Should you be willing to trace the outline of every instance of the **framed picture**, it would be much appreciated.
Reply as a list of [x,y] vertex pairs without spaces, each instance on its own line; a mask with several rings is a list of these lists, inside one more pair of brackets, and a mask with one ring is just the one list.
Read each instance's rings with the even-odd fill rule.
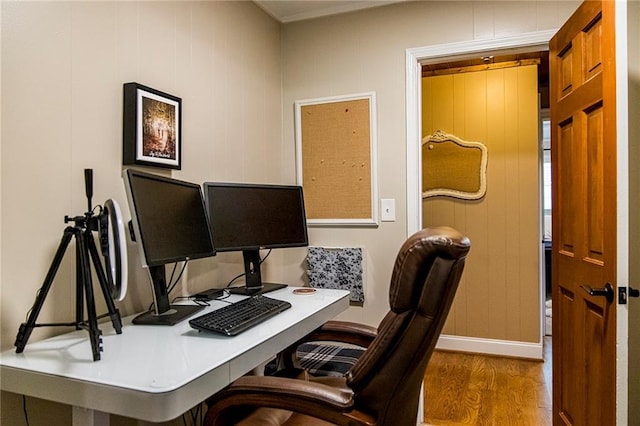
[[469,200],[478,200],[485,196],[487,188],[486,179],[487,160],[488,154],[487,148],[483,143],[467,141],[439,130],[422,139],[422,198],[445,196]]
[[295,101],[295,114],[297,181],[304,189],[305,205],[308,225],[348,226],[355,225],[378,226],[377,163],[376,121],[376,101],[375,92]]
[[181,98],[176,97],[140,84],[131,82],[123,85],[124,98],[123,117],[123,165],[142,165],[176,169],[181,169],[181,150],[182,146],[181,133]]

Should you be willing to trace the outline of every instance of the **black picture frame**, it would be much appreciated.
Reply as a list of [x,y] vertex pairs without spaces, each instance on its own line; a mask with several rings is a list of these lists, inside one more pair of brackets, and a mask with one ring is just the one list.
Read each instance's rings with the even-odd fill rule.
[[181,170],[182,155],[182,140],[181,135],[182,127],[181,118],[182,102],[180,98],[134,82],[123,84],[123,165],[140,165],[167,168]]

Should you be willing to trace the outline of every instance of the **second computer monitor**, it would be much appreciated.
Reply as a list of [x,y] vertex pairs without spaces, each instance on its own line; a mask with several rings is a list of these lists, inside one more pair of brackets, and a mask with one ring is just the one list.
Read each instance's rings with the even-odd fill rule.
[[204,186],[204,195],[216,251],[242,251],[244,260],[246,287],[233,291],[249,294],[269,291],[280,286],[262,282],[260,268],[260,249],[299,247],[308,246],[308,238],[303,193],[301,186],[206,182]]

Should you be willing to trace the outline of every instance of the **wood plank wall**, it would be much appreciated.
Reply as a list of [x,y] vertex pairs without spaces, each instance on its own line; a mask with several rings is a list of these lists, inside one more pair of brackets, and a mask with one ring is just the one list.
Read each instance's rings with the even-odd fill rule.
[[472,242],[472,248],[460,288],[443,332],[444,334],[525,342],[538,342],[540,338],[540,304],[539,263],[541,236],[540,227],[537,66],[532,65],[423,78],[422,122],[423,137],[439,129],[466,140],[483,142],[488,148],[487,193],[482,200],[468,201],[445,197],[436,197],[423,200],[423,226],[442,225],[453,226],[469,236]]

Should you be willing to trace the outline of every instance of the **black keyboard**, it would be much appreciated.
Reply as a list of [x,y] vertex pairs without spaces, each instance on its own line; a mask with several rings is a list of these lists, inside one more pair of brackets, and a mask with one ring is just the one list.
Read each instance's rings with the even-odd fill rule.
[[291,307],[291,303],[259,295],[255,295],[248,298],[200,316],[190,320],[189,323],[193,328],[198,330],[219,333],[229,336],[233,336],[242,332]]

